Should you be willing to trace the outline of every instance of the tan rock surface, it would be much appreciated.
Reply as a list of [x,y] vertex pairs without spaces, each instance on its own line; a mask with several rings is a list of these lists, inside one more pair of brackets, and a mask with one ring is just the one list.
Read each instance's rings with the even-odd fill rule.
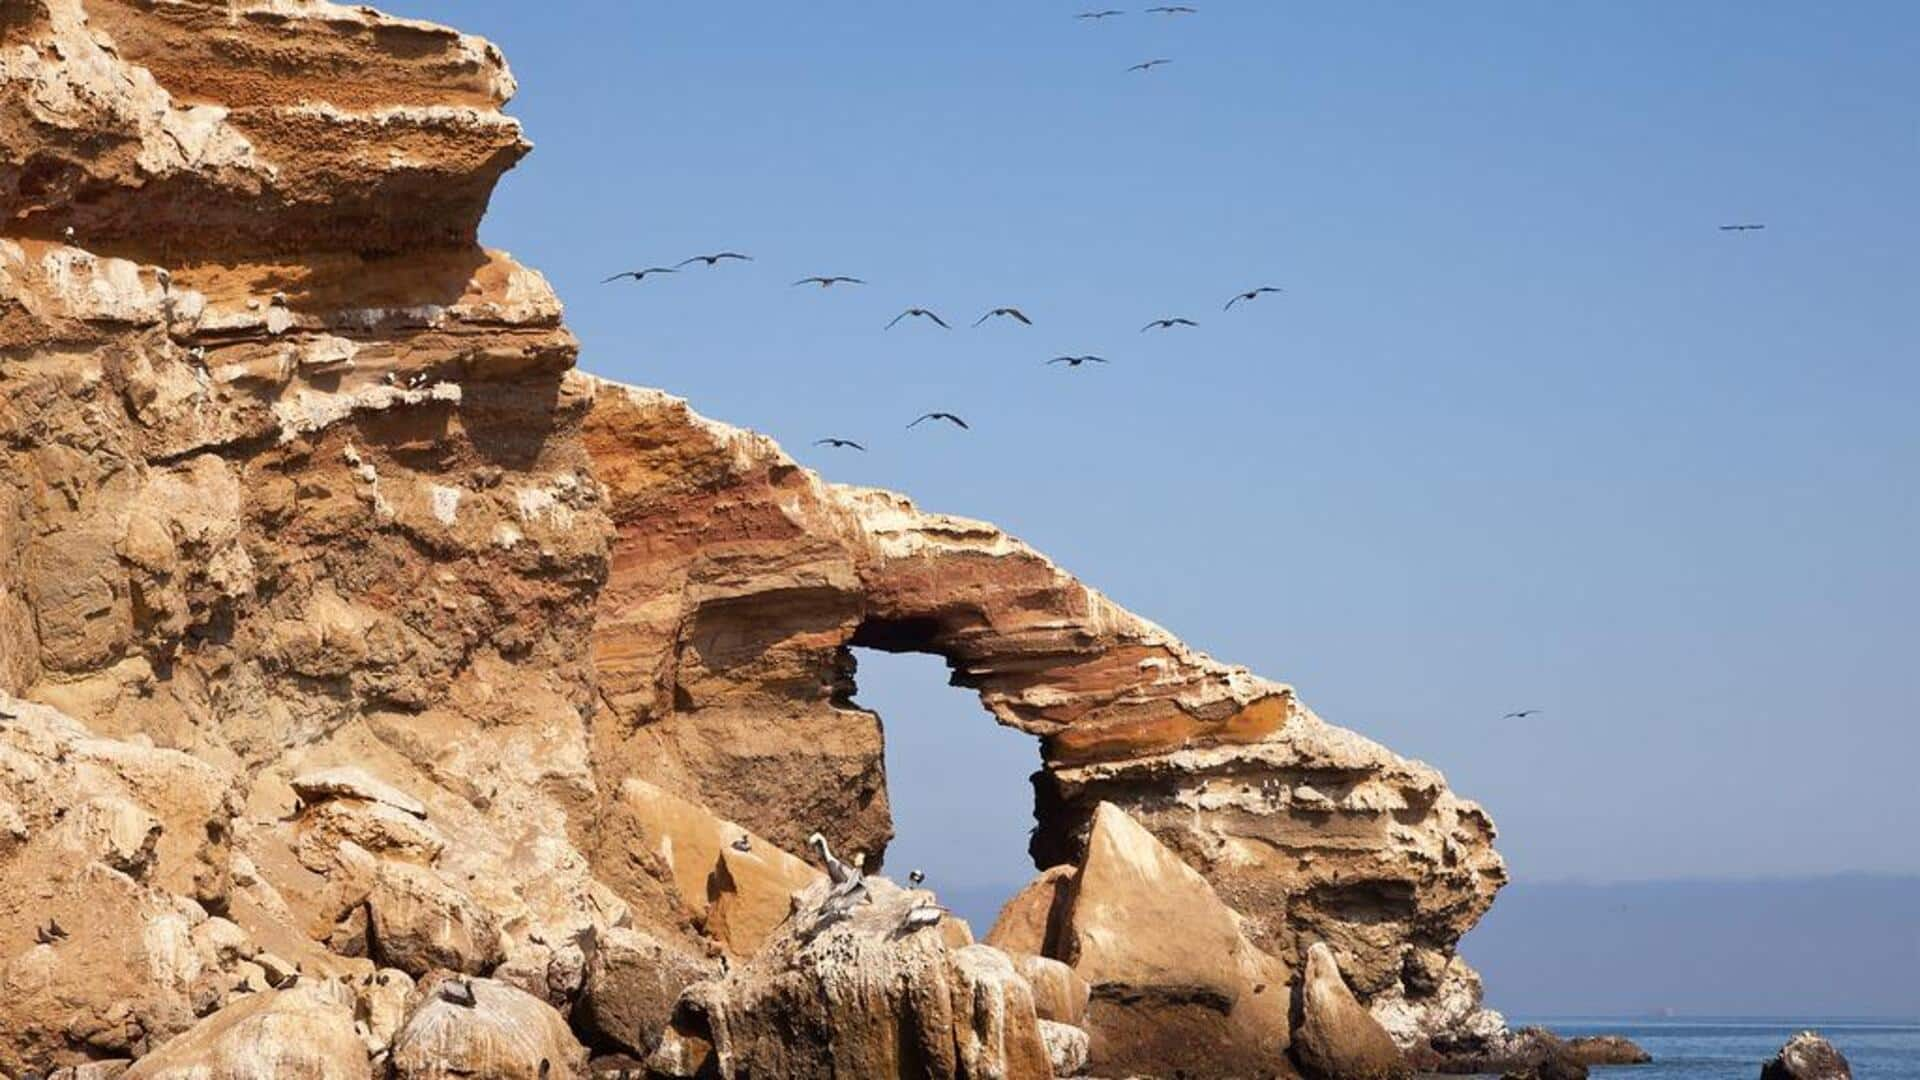
[[871,899],[837,920],[821,914],[830,886],[821,881],[800,897],[800,912],[748,963],[688,989],[650,1066],[667,1076],[780,1076],[784,1077],[885,1076],[1046,1078],[1052,1075],[1030,988],[1004,952],[974,943],[966,923],[953,917],[917,930],[906,923],[908,912],[930,900],[929,893],[901,889],[881,877],[866,880]]
[[1386,1031],[1356,999],[1343,978],[1331,948],[1317,941],[1310,947],[1300,991],[1302,1020],[1294,1035],[1293,1055],[1307,1076],[1316,1080],[1402,1080],[1412,1074],[1406,1061]]
[[353,1026],[352,995],[335,983],[308,982],[286,991],[264,990],[221,1010],[143,1058],[124,1074],[126,1080],[255,1080],[269,1076],[281,1080],[371,1080],[373,1073],[366,1051]]
[[456,979],[457,986],[470,989],[474,1002],[465,1005],[442,992],[450,977],[438,976],[422,982],[415,992],[415,1005],[392,1045],[391,1068],[394,1080],[450,1080],[457,1077],[486,1077],[492,1080],[571,1080],[586,1076],[587,1051],[573,1037],[563,1017],[543,1000],[517,989],[489,979]]
[[1194,1076],[1233,1076],[1247,1070],[1288,1075],[1290,976],[1286,963],[1262,951],[1242,933],[1240,917],[1223,903],[1209,883],[1116,805],[1103,803],[1096,811],[1085,858],[1074,878],[1059,954],[1093,990],[1089,1020],[1094,1068],[1113,1074],[1178,1069]]

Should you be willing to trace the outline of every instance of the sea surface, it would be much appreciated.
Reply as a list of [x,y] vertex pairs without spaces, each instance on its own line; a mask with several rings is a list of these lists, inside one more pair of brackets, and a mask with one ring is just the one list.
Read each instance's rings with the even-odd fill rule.
[[1920,1080],[1920,1023],[1837,1019],[1792,1021],[1732,1018],[1674,1019],[1508,1018],[1512,1025],[1540,1024],[1565,1037],[1596,1034],[1623,1034],[1651,1053],[1655,1062],[1645,1066],[1594,1069],[1595,1080],[1758,1080],[1760,1069],[1795,1032],[1813,1029],[1827,1038],[1847,1057],[1857,1080]]

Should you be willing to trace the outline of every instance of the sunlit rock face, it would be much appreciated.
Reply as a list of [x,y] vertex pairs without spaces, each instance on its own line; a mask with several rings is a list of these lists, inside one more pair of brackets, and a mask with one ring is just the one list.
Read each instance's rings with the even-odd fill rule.
[[1299,959],[1312,941],[1328,941],[1352,983],[1367,996],[1427,999],[1461,969],[1453,946],[1482,915],[1506,877],[1485,812],[1451,792],[1438,772],[1319,719],[1287,687],[1213,660],[1090,589],[1027,546],[986,523],[924,512],[894,493],[834,485],[796,464],[766,438],[702,418],[669,395],[601,383],[584,427],[616,533],[593,640],[604,708],[595,721],[595,761],[617,770],[651,770],[653,778],[796,850],[814,827],[877,865],[890,838],[879,718],[855,706],[853,646],[938,653],[999,722],[1035,735],[1044,767],[1035,775],[1038,827],[1031,849],[1039,866],[1078,862],[1095,806],[1121,805],[1198,872],[1247,920],[1250,938],[1276,955]]
[[[830,485],[762,437],[703,419],[672,397],[579,375],[558,300],[540,275],[475,240],[492,186],[529,146],[502,109],[515,84],[496,48],[452,30],[313,0],[12,0],[0,5],[0,896],[0,1070],[12,1074],[170,1053],[154,1070],[209,1068],[258,1031],[287,1032],[286,1061],[341,1054],[344,1016],[366,1056],[328,1071],[344,1076],[398,1056],[403,1031],[483,1047],[507,1015],[538,1027],[550,1070],[599,1052],[652,1053],[682,992],[788,938],[788,915],[818,877],[800,858],[812,830],[879,869],[891,834],[880,718],[855,706],[853,646],[938,653],[998,721],[1036,737],[1036,865],[1084,864],[1097,807],[1110,803],[1207,884],[1250,947],[1295,972],[1307,943],[1326,940],[1352,986],[1398,1036],[1485,1018],[1454,946],[1504,879],[1487,818],[1426,767],[1318,720],[1287,687],[1200,655],[988,524],[923,512],[899,494]],[[1026,1021],[1028,960],[973,952],[938,969],[1014,1004],[1018,1044],[977,1045],[977,1026],[953,1027],[955,1062],[1077,1061],[1087,1040],[1055,1015]],[[468,1008],[466,979],[512,1009]]]

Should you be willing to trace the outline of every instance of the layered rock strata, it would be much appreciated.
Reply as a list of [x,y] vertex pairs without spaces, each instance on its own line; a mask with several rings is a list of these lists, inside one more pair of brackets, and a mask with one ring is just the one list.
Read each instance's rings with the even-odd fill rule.
[[[576,348],[544,279],[475,239],[492,185],[529,147],[503,106],[515,85],[497,49],[451,30],[315,0],[13,0],[0,7],[0,898],[0,1070],[12,1074],[136,1059],[152,1076],[221,1068],[269,1051],[315,1075],[428,1074],[461,1053],[511,1073],[576,1069],[588,1050],[641,1058],[696,1037],[669,1022],[691,985],[743,1031],[770,1014],[740,973],[809,969],[790,914],[820,879],[795,853],[814,828],[879,869],[891,834],[881,720],[855,704],[855,647],[940,654],[997,720],[1036,737],[1036,865],[1060,866],[1025,910],[1027,937],[1043,943],[1117,837],[1219,904],[1223,963],[1295,973],[1307,943],[1326,941],[1355,992],[1404,1040],[1490,1022],[1454,946],[1504,880],[1489,820],[1430,769],[1321,721],[1285,687],[1200,655],[988,524],[924,512],[897,494],[827,484],[761,437],[703,419],[674,398],[573,373]],[[915,1045],[950,1072],[1061,1069],[1101,1049],[1102,975],[1084,957],[959,945],[920,959],[933,985],[1005,1006],[923,1023]],[[496,1055],[497,1030],[539,1033],[534,1057]],[[798,1046],[741,1052],[815,1062]],[[1258,1029],[1284,1047],[1284,1018]]]

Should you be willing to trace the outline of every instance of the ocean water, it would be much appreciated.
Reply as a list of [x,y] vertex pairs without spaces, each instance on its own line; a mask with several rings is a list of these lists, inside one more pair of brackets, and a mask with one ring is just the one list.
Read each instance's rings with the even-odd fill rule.
[[1632,1039],[1655,1057],[1651,1065],[1593,1070],[1597,1080],[1757,1080],[1761,1068],[1793,1034],[1812,1029],[1823,1035],[1847,1057],[1857,1080],[1920,1080],[1920,1024],[1843,1019],[1788,1021],[1761,1019],[1662,1019],[1632,1020],[1585,1018],[1509,1019],[1514,1025],[1538,1023],[1565,1037],[1595,1034],[1622,1034]]

